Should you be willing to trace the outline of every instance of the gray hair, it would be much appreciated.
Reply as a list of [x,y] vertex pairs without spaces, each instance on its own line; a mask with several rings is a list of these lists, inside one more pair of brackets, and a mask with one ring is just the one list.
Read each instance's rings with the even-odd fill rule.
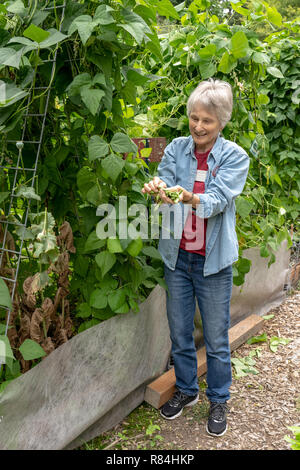
[[189,117],[195,105],[199,104],[214,111],[223,129],[231,118],[233,103],[233,97],[231,85],[227,82],[220,80],[210,78],[208,80],[200,82],[198,86],[194,90],[189,97],[187,104],[187,114]]

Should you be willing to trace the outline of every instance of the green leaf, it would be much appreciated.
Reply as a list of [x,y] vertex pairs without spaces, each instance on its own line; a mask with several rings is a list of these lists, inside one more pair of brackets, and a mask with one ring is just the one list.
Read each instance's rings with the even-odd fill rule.
[[157,285],[152,281],[148,280],[145,280],[141,283],[144,285],[148,288],[153,288]]
[[122,170],[125,164],[125,161],[120,157],[114,154],[110,154],[110,155],[102,160],[101,159],[101,164],[103,168],[112,180],[115,182]]
[[13,43],[20,44],[24,44],[22,45],[28,46],[28,50],[34,49],[38,49],[39,45],[39,44],[27,38],[17,36],[10,39],[7,44],[15,44]]
[[0,388],[0,394],[1,394],[13,379],[9,379],[11,380],[5,380],[5,381],[1,383]]
[[35,189],[32,187],[28,187],[24,185],[20,185],[17,190],[16,195],[18,197],[24,197],[30,199],[34,199],[40,201],[41,199],[41,197],[35,193]]
[[142,248],[142,253],[154,259],[162,260],[161,256],[159,252],[155,247],[151,246],[146,246]]
[[232,54],[236,59],[245,57],[247,55],[249,46],[247,37],[246,36],[242,31],[238,31],[232,36],[230,44]]
[[87,191],[86,196],[86,200],[92,204],[96,206],[97,206],[101,203],[102,199],[102,193],[100,188],[98,184],[96,184],[93,186]]
[[269,73],[274,76],[278,78],[284,78],[284,76],[280,70],[276,67],[267,67],[267,69],[268,73]]
[[163,58],[161,50],[161,45],[157,35],[154,31],[152,34],[149,34],[148,32],[147,36],[149,39],[148,41],[146,38],[145,43],[145,47],[150,50],[153,54],[159,61],[163,61]]
[[84,197],[86,197],[86,195],[89,190],[96,182],[96,177],[94,173],[88,168],[87,167],[83,167],[78,171],[77,176],[77,185],[79,189],[83,196]]
[[249,357],[244,357],[246,358],[232,358],[231,361],[235,369],[235,374],[236,378],[244,377],[245,376],[250,373],[254,374],[258,374],[258,370],[251,366],[255,364],[255,361],[253,360]]
[[25,339],[25,340],[22,344],[19,349],[25,361],[26,360],[32,360],[40,358],[46,356],[46,352],[44,350],[39,344],[34,341],[30,339]]
[[93,31],[93,30],[97,24],[97,22],[94,23],[91,16],[89,15],[81,15],[76,18],[71,24],[68,31],[68,35],[69,35],[73,34],[77,29],[80,36],[82,43],[85,45],[87,41],[91,35]]
[[15,359],[15,358],[12,351],[8,337],[4,335],[0,335],[0,362],[6,364],[8,361],[9,360],[11,361]]
[[75,316],[81,318],[89,318],[87,317],[91,316],[92,312],[91,308],[88,303],[84,302],[85,303],[80,304],[78,308],[77,307],[77,312]]
[[21,0],[17,0],[8,5],[7,8],[6,8],[8,12],[14,13],[22,17],[26,16],[28,13],[28,8],[25,8],[24,4]]
[[77,256],[74,264],[74,271],[82,277],[85,278],[88,270],[89,264],[89,258],[80,254],[81,255]]
[[211,59],[207,58],[208,59],[203,59],[199,60],[198,65],[201,75],[202,79],[205,80],[208,78],[212,77],[216,72],[216,66],[214,62]]
[[6,307],[10,309],[12,309],[12,305],[11,298],[8,287],[7,286],[5,282],[1,277],[0,280],[0,305]]
[[108,295],[108,303],[110,307],[114,312],[122,306],[125,302],[126,298],[126,294],[125,290],[121,288],[112,292]]
[[67,88],[66,90],[69,94],[69,96],[75,96],[80,94],[82,88],[85,86],[91,85],[92,81],[90,74],[86,73],[84,73],[76,76]]
[[100,320],[99,320],[95,318],[92,319],[87,321],[81,324],[78,330],[78,333],[81,333],[83,331],[87,330],[87,329],[97,325],[100,323]]
[[18,360],[9,359],[7,362],[7,367],[5,375],[6,380],[13,379],[14,379],[21,375],[21,370],[20,361]]
[[110,143],[111,146],[114,152],[121,153],[125,153],[132,152],[136,154],[137,152],[137,147],[135,143],[125,134],[118,132],[113,137]]
[[270,101],[269,97],[267,95],[263,94],[259,94],[257,98],[259,104],[268,104]]
[[176,10],[170,1],[171,0],[161,0],[155,5],[156,7],[157,13],[162,16],[164,16],[168,18],[170,17],[175,19],[180,20],[180,16],[178,14]]
[[2,204],[8,197],[10,193],[8,192],[0,192],[0,204]]
[[123,8],[121,13],[126,24],[118,24],[117,26],[122,28],[128,32],[133,37],[139,45],[143,40],[146,33],[151,33],[151,31],[144,20],[141,17],[127,9]]
[[101,269],[102,277],[113,267],[116,262],[117,259],[115,254],[108,251],[102,251],[102,252],[96,255],[95,260],[97,264],[100,268]]
[[238,271],[241,273],[245,274],[249,272],[251,267],[252,261],[246,258],[239,258],[238,263]]
[[266,342],[268,338],[266,333],[264,333],[258,336],[254,336],[247,340],[247,344],[252,344],[262,342]]
[[245,280],[245,278],[244,274],[240,274],[236,276],[233,276],[233,284],[237,286],[239,286],[243,284]]
[[126,301],[123,305],[115,310],[115,313],[121,314],[128,313],[130,309],[130,307],[128,303]]
[[92,251],[97,250],[105,245],[105,240],[101,239],[98,238],[96,231],[94,231],[89,234],[88,238],[85,243],[84,248],[84,253],[86,253]]
[[143,243],[140,237],[131,241],[126,250],[131,256],[135,257],[139,254],[143,247]]
[[281,187],[283,187],[282,182],[280,176],[276,173],[275,173],[271,175],[271,179],[272,179],[278,183]]
[[108,319],[114,316],[114,312],[111,311],[111,309],[94,309],[92,314],[94,319],[95,318],[103,321]]
[[233,10],[240,14],[240,15],[247,16],[251,13],[250,12],[249,10],[244,8],[239,5],[235,5],[232,1],[231,3],[231,7],[232,5]]
[[[0,335],[4,335],[5,334],[6,326],[5,324],[1,324],[0,322]],[[8,329],[12,328],[12,326],[8,326]]]
[[235,264],[232,266],[232,269],[233,277],[235,277],[239,275],[239,273],[237,268]]
[[168,291],[168,287],[166,281],[164,279],[156,277],[155,279],[158,284],[166,290]]
[[296,89],[293,93],[291,97],[292,102],[297,105],[299,105],[300,101],[300,87]]
[[271,351],[274,352],[278,351],[277,350],[279,345],[287,345],[291,340],[292,339],[280,337],[274,336],[270,338],[269,346]]
[[103,140],[102,138],[97,135],[93,135],[90,139],[88,145],[89,160],[92,161],[99,159],[108,154],[109,148],[109,147],[108,143]]
[[262,316],[263,319],[266,320],[272,319],[275,315],[273,314],[268,315]]
[[44,22],[47,17],[50,13],[49,11],[45,10],[44,11],[37,9],[32,18],[31,22],[34,24],[38,26]]
[[283,229],[281,230],[277,233],[276,240],[279,245],[287,238],[287,234],[286,229]]
[[105,75],[102,73],[97,73],[92,79],[92,85],[99,84],[104,86],[105,88],[106,86],[106,82]]
[[45,31],[41,28],[33,24],[31,24],[23,33],[24,36],[38,43],[42,43],[44,41],[50,36],[50,32],[49,31]]
[[125,100],[134,105],[136,104],[136,90],[137,92],[135,85],[129,80],[127,80],[122,88],[122,95],[125,99]]
[[109,291],[117,289],[118,285],[118,280],[113,278],[110,274],[107,274],[106,276],[101,279],[101,290],[107,294]]
[[49,37],[41,42],[40,44],[40,48],[48,48],[55,44],[57,44],[61,42],[68,37],[68,36],[60,32],[54,28],[50,28],[47,32],[49,33]]
[[218,67],[218,71],[220,71],[226,74],[230,73],[235,66],[237,65],[235,58],[226,51],[225,51],[221,59]]
[[95,308],[102,309],[106,307],[108,302],[108,299],[106,293],[105,293],[100,289],[95,289],[97,290],[93,291],[90,297],[90,306],[94,307]]
[[253,202],[246,198],[242,196],[239,196],[236,200],[236,210],[239,215],[243,218],[247,217],[251,211],[255,206],[255,205]]
[[264,64],[268,65],[270,62],[270,58],[266,53],[258,52],[254,52],[251,57],[252,58],[254,62],[262,64]]
[[269,257],[270,255],[270,253],[266,247],[267,246],[262,246],[260,250],[260,256],[263,257]]
[[24,47],[20,49],[17,52],[15,49],[7,47],[0,48],[0,65],[4,65],[19,68],[21,60],[22,57],[25,52],[26,48]]
[[272,23],[279,27],[283,26],[282,25],[282,17],[275,7],[272,7],[266,6],[267,16],[268,20]]
[[107,243],[107,247],[109,252],[112,253],[119,253],[123,252],[123,249],[119,240],[120,239],[114,238],[108,238]]
[[[0,80],[0,107],[4,107],[9,106],[17,101],[21,100],[22,99],[29,94],[27,93],[29,92],[24,91],[20,88],[16,87],[14,84],[3,82],[5,81]],[[0,50],[0,57],[1,55],[1,48]],[[1,63],[1,58],[0,60],[0,65]]]
[[127,79],[131,81],[133,83],[138,86],[142,86],[146,83],[148,82],[149,78],[141,73],[140,72],[139,70],[135,69],[128,69],[127,72]]
[[101,99],[105,96],[105,92],[103,90],[97,89],[93,89],[86,86],[81,89],[80,94],[83,101],[86,106],[92,114],[94,117],[97,113],[98,109],[100,105]]
[[199,50],[198,49],[198,54],[201,58],[210,59],[216,55],[216,52],[217,48],[215,44],[209,44],[207,45]]
[[[139,166],[137,164],[126,160],[125,165],[125,169],[127,173],[131,176],[134,176],[139,170]],[[130,183],[130,182],[131,181],[127,182]]]
[[102,25],[106,25],[111,24],[116,22],[110,12],[115,10],[113,8],[107,5],[101,5],[97,7],[97,8],[94,15],[94,23],[100,24]]

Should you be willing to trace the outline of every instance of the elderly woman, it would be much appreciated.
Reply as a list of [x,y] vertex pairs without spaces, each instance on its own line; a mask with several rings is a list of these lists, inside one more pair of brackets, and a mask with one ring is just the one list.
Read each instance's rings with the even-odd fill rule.
[[[164,262],[165,270],[165,279],[168,287],[167,298],[167,312],[176,380],[176,387],[174,395],[161,409],[161,415],[167,419],[174,419],[180,415],[184,407],[193,405],[198,402],[197,358],[193,334],[195,309],[195,299],[197,299],[202,321],[207,363],[207,386],[206,395],[210,402],[210,409],[206,429],[209,434],[215,436],[222,436],[227,430],[226,416],[228,408],[226,403],[230,397],[229,388],[231,384],[231,362],[228,332],[230,321],[230,303],[232,288],[232,264],[238,260],[238,244],[235,228],[235,199],[242,191],[246,181],[249,165],[249,158],[245,150],[235,143],[221,136],[221,132],[231,117],[233,100],[231,87],[229,83],[219,80],[210,79],[200,83],[190,96],[187,103],[190,136],[176,138],[166,147],[164,155],[158,168],[159,177],[154,177],[152,181],[144,185],[143,193],[157,192],[167,209],[173,209],[175,222],[171,223],[168,238],[160,236],[159,250]],[[165,193],[164,188],[182,190],[179,203],[175,204]],[[178,219],[183,223],[180,236],[175,237],[174,232],[178,231]]]

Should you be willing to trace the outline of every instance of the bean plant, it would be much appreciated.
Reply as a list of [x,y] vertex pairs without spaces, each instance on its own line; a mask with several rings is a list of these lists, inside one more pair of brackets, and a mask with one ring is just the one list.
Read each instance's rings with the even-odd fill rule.
[[[299,172],[299,21],[283,22],[277,10],[261,0],[230,2],[239,20],[235,25],[225,16],[219,19],[210,7],[213,2],[198,0],[173,6],[169,0],[121,0],[67,1],[64,10],[62,0],[8,0],[0,4],[0,129],[1,133],[0,194],[1,209],[0,241],[4,230],[3,219],[10,223],[5,248],[21,248],[20,240],[24,239],[16,296],[12,303],[6,282],[0,282],[0,305],[13,309],[7,335],[15,359],[2,372],[1,380],[8,380],[29,368],[44,357],[40,349],[28,354],[28,340],[33,341],[47,354],[74,335],[115,315],[138,312],[139,306],[157,284],[165,287],[162,261],[157,249],[157,240],[141,236],[136,238],[114,236],[104,239],[97,237],[97,228],[105,216],[96,214],[99,204],[111,204],[119,214],[120,197],[126,196],[128,206],[136,204],[149,208],[151,201],[141,193],[142,186],[157,173],[157,166],[145,163],[152,149],[145,149],[141,157],[132,138],[164,136],[167,140],[189,133],[185,106],[189,94],[201,80],[213,77],[230,81],[234,94],[233,117],[223,131],[224,137],[236,142],[248,152],[251,158],[249,176],[243,193],[236,201],[240,258],[234,267],[234,284],[242,285],[251,263],[243,253],[246,248],[259,246],[261,256],[268,258],[270,264],[275,261],[276,250],[285,239],[291,247],[292,239],[299,238],[300,183]],[[46,109],[45,127],[34,185],[27,169],[34,167],[36,143],[21,144],[23,126],[29,103],[31,111],[27,117],[24,141],[34,142],[38,138]],[[2,278],[16,269],[16,259],[7,252],[0,267]],[[14,170],[19,155],[21,168],[17,174],[14,202],[8,215],[10,196],[14,186]],[[0,333],[5,336],[7,313],[2,309],[0,313]],[[28,201],[30,201],[30,216],[25,229],[20,228]],[[260,29],[266,23],[274,32],[262,38]],[[55,66],[51,68],[56,53]]]

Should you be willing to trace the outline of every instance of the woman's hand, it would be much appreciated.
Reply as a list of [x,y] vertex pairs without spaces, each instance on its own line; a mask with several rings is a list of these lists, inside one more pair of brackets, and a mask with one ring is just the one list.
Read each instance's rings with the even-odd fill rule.
[[159,177],[154,177],[149,183],[145,183],[143,189],[142,188],[142,193],[149,193],[149,194],[153,191],[157,193],[159,193],[159,188],[166,188],[166,183],[162,181]]
[[[173,191],[181,191],[181,193],[179,196],[179,201],[184,202],[182,203],[190,202],[191,204],[192,200],[192,195],[194,194],[188,191],[182,187],[178,185],[176,185],[176,186],[168,188],[168,190]],[[166,196],[165,192],[162,190],[160,190],[160,195],[162,202],[172,204],[176,203],[173,200]]]
[[[153,191],[158,194],[162,202],[169,204],[174,204],[175,202],[165,194],[164,189],[168,187],[165,182],[164,182],[158,177],[154,177],[149,183],[145,183],[142,189],[142,193],[146,193],[151,194],[152,190]],[[168,190],[179,191],[181,190],[181,193],[178,200],[184,203],[188,202],[192,203],[192,193],[188,191],[182,187],[178,185],[168,188]]]

